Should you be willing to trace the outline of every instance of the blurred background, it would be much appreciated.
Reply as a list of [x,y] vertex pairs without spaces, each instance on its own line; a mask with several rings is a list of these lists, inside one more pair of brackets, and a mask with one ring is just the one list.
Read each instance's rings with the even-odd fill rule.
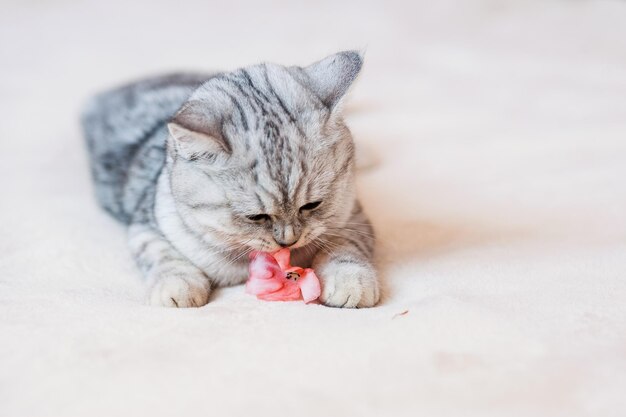
[[[166,415],[217,411],[223,415],[420,415],[623,415],[626,380],[626,2],[616,0],[272,1],[148,1],[0,0],[0,412],[1,416],[86,415]],[[359,192],[380,236],[378,258],[386,294],[380,307],[362,312],[250,301],[240,287],[218,290],[207,307],[191,311],[158,310],[144,306],[144,290],[125,246],[124,230],[95,206],[78,118],[81,104],[91,94],[142,76],[177,70],[229,70],[263,61],[302,66],[345,48],[364,51],[365,66],[350,95],[345,115],[357,143],[373,166],[359,174]]]

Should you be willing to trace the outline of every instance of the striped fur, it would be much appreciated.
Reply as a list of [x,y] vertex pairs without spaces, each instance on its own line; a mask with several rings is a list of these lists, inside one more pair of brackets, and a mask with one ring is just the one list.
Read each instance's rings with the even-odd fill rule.
[[371,262],[374,245],[373,231],[355,196],[353,140],[341,117],[340,102],[362,66],[361,56],[354,52],[342,52],[303,68],[264,64],[215,75],[172,75],[135,83],[97,96],[88,104],[83,115],[83,125],[90,153],[92,171],[99,203],[113,216],[128,225],[129,243],[132,253],[151,286],[149,299],[152,304],[181,307],[200,306],[207,303],[211,287],[241,283],[246,279],[247,254],[253,249],[271,251],[290,245],[295,264],[316,268],[322,281],[322,303],[340,307],[372,307],[379,299],[377,276]]

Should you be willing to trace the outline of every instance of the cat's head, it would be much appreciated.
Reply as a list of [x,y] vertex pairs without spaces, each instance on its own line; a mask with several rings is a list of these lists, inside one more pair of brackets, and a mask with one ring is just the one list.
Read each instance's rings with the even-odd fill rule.
[[301,247],[313,242],[324,233],[333,234],[347,222],[355,202],[353,141],[340,113],[340,101],[362,68],[362,56],[356,52],[340,52],[306,67],[287,67],[270,64],[257,65],[221,75],[208,81],[195,91],[169,124],[168,161],[169,178],[178,213],[192,232],[214,243],[216,239],[225,245],[252,247],[259,250],[272,251],[286,246]]

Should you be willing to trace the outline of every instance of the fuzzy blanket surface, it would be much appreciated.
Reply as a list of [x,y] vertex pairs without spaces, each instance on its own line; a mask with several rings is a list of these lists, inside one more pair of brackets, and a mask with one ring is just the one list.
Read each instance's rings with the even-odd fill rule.
[[[626,3],[619,1],[317,1],[313,2],[121,1],[54,0],[45,2],[7,0],[0,10],[0,417],[75,416],[475,416],[624,416],[626,407]],[[209,304],[199,309],[168,309],[145,306],[145,289],[126,247],[124,230],[96,206],[77,118],[81,103],[93,92],[137,77],[166,71],[228,69],[263,61],[304,65],[340,49],[366,50],[364,69],[349,98],[347,121],[370,167],[359,174],[359,192],[379,234],[378,261],[385,291],[381,304],[373,309],[343,310],[293,302],[269,303],[245,294],[242,286],[214,291]]]

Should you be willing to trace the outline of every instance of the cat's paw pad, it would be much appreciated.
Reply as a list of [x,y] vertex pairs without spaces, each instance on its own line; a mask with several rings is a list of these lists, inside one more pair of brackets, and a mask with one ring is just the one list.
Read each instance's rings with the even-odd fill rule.
[[192,307],[200,307],[207,304],[210,291],[210,287],[206,278],[200,279],[188,279],[178,276],[168,276],[159,278],[152,288],[149,295],[149,303],[154,306],[175,307],[181,308]]
[[333,262],[323,268],[320,278],[322,286],[322,291],[320,296],[320,300],[323,304],[333,307],[353,308],[372,307],[379,301],[380,295],[380,291],[376,273],[371,266],[352,263]]

